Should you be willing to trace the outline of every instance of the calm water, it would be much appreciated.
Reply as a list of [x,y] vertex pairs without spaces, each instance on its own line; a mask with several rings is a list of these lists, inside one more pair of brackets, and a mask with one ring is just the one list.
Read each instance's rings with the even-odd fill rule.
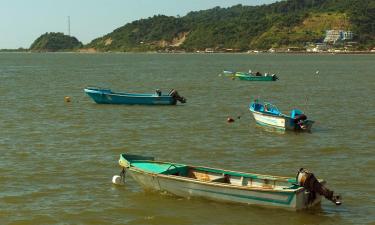
[[[373,224],[375,220],[375,159],[374,154],[375,128],[375,55],[277,55],[213,54],[209,55],[183,54],[4,54],[0,55],[0,152],[0,224],[289,224]],[[124,187],[111,185],[111,178],[120,172],[117,162],[119,154],[125,152],[152,155],[161,160],[293,177],[300,167],[309,168],[317,177],[326,179],[329,187],[342,195],[344,204],[338,208],[324,199],[321,207],[300,212],[212,202],[199,199],[185,199],[164,194],[146,193],[130,178]],[[248,104],[256,96],[273,102],[285,113],[294,106],[304,110],[307,115],[316,122],[311,133],[277,133],[268,131],[256,126],[247,108]],[[188,100],[188,104],[161,107],[96,105],[82,92],[86,85],[97,85],[119,91],[152,92],[157,88],[167,92],[173,87]],[[277,72],[281,80],[275,82],[258,82],[234,81],[217,75],[224,69]],[[228,116],[242,118],[231,124],[225,123]],[[64,96],[71,96],[72,103],[64,103]]]

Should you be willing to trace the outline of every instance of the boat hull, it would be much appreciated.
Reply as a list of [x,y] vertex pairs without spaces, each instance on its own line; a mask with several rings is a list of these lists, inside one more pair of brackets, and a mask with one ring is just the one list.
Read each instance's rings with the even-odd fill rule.
[[299,126],[297,126],[292,118],[284,115],[274,115],[255,111],[250,108],[251,113],[252,112],[255,122],[261,126],[271,127],[276,129],[285,131],[286,130],[297,130],[310,131],[313,123],[313,121],[309,121],[309,120],[304,122],[304,129],[299,128]]
[[227,184],[219,184],[203,182],[198,180],[183,177],[162,175],[163,174],[155,174],[142,171],[135,169],[129,168],[128,171],[133,178],[135,180],[146,189],[166,192],[186,198],[197,197],[218,201],[262,206],[283,208],[291,210],[298,210],[310,207],[319,204],[321,200],[321,196],[317,196],[313,202],[308,203],[308,193],[303,189],[299,191],[276,191],[271,189],[267,190],[243,188],[239,187],[230,187],[233,185]]
[[275,81],[276,79],[274,77],[270,76],[252,76],[240,75],[235,77],[241,80],[250,81]]
[[86,88],[84,90],[87,95],[93,99],[95,103],[102,104],[116,104],[139,105],[175,105],[178,101],[170,95],[161,95],[161,96],[154,94],[140,94],[120,93],[116,93],[109,90],[97,89],[90,89]]

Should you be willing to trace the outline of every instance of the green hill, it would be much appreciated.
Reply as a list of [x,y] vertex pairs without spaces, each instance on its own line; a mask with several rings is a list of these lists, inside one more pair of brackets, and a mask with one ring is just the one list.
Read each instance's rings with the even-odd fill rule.
[[92,48],[101,51],[150,51],[172,49],[189,51],[202,50],[209,48],[218,50],[231,49],[242,51],[249,49],[268,49],[272,47],[303,46],[309,42],[323,41],[326,29],[340,29],[353,31],[355,36],[354,41],[358,41],[357,48],[367,48],[375,46],[375,0],[286,0],[267,5],[255,6],[246,6],[238,5],[228,8],[216,7],[212,9],[192,12],[183,17],[175,17],[159,15],[129,23],[100,38],[95,39],[84,48]]
[[66,35],[62,33],[56,33],[50,32],[52,33],[46,33],[42,35],[34,41],[30,47],[31,52],[32,51],[50,51],[54,52],[59,51],[70,51],[75,50],[82,47],[83,46],[81,42],[77,40],[77,38]]

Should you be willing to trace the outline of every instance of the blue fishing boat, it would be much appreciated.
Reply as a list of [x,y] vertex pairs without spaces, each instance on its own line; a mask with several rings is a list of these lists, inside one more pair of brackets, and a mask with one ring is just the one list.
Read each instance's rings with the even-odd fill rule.
[[168,192],[175,195],[188,198],[193,197],[200,197],[212,200],[227,202],[273,207],[277,207],[294,210],[304,209],[319,204],[323,196],[338,205],[341,204],[340,197],[325,187],[326,182],[318,179],[309,171],[301,168],[295,177],[284,177],[243,172],[199,166],[194,166],[178,163],[157,161],[152,157],[132,155],[124,153],[120,155],[119,164],[122,169],[120,176],[114,176],[112,180],[116,185],[125,182],[125,175],[128,174],[136,181],[146,189]]
[[280,112],[276,106],[270,103],[257,100],[254,101],[249,104],[249,109],[252,113],[257,124],[264,126],[272,127],[278,129],[283,130],[306,131],[310,131],[314,121],[308,120],[306,115],[302,111],[298,109],[293,109],[290,114],[290,116],[284,114]]
[[178,101],[182,103],[186,102],[185,98],[179,95],[177,91],[173,89],[167,94],[162,93],[158,88],[154,93],[147,94],[133,93],[127,93],[113,92],[109,89],[105,89],[93,87],[88,87],[84,89],[85,93],[93,99],[96,103],[101,104],[128,104],[151,105],[175,105]]
[[266,73],[262,74],[259,72],[254,73],[250,71],[248,72],[237,72],[227,71],[228,70],[222,72],[227,76],[233,78],[231,79],[236,79],[248,81],[275,81],[279,79],[277,75],[275,74],[270,74]]

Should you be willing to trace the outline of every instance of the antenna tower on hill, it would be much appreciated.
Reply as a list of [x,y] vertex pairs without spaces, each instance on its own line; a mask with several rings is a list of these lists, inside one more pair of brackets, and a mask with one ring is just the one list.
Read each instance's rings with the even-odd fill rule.
[[70,16],[68,16],[68,36],[72,35],[70,33]]

